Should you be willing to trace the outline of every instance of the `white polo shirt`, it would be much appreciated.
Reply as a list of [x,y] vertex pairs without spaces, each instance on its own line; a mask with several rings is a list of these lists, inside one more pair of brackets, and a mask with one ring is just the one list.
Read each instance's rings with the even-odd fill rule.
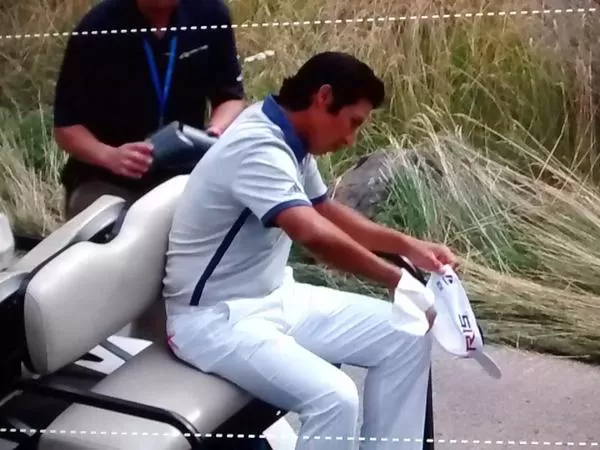
[[169,238],[163,294],[167,304],[167,312],[188,310],[192,307],[213,305],[222,301],[266,296],[282,284],[292,242],[287,234],[273,224],[272,219],[278,213],[292,206],[315,204],[327,198],[327,188],[322,179],[313,156],[307,153],[303,144],[284,115],[273,95],[245,109],[192,171],[176,210]]

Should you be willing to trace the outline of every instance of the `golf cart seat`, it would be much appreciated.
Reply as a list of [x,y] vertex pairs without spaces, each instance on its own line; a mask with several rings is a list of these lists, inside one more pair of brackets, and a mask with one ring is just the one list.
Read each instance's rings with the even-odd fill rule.
[[51,374],[72,363],[127,324],[144,316],[153,342],[100,381],[89,391],[29,385],[32,391],[49,395],[60,395],[74,402],[49,425],[40,439],[38,449],[84,450],[107,449],[183,450],[192,448],[198,434],[209,433],[253,400],[248,394],[228,382],[190,367],[173,356],[166,343],[164,307],[161,294],[168,237],[175,206],[187,180],[186,175],[173,178],[155,188],[132,204],[124,217],[119,231],[112,240],[103,243],[77,242],[41,268],[30,281],[25,292],[25,327],[31,368],[40,375]]
[[[0,320],[0,329],[4,328],[4,320],[11,321],[9,309],[13,307],[1,304],[15,294],[25,280],[47,261],[58,254],[69,246],[79,241],[91,239],[105,231],[109,226],[117,221],[124,202],[121,198],[110,196],[103,196],[76,216],[53,232],[20,258],[14,261],[15,251],[14,238],[7,219],[2,216],[2,240],[10,244],[2,247],[2,259],[5,263],[0,272],[0,313],[4,316]],[[12,323],[13,327],[18,325]]]
[[[43,265],[73,244],[82,240],[101,238],[119,218],[124,200],[116,197],[104,196],[32,247],[23,255],[19,254],[25,249],[19,245],[21,238],[15,237],[10,221],[4,214],[0,214],[0,258],[3,263],[0,269],[0,404],[0,429],[7,426],[24,429],[29,428],[27,422],[32,419],[27,414],[27,407],[14,409],[15,404],[20,405],[20,400],[28,396],[21,396],[16,384],[20,378],[29,379],[32,375],[23,364],[23,355],[26,349],[24,333],[22,289]],[[22,434],[14,434],[10,437],[19,443],[22,438]],[[27,417],[23,423],[20,419],[19,413],[24,413]],[[42,417],[45,410],[42,405]]]
[[2,246],[2,252],[1,259],[6,263],[0,272],[0,339],[4,345],[0,347],[0,360],[5,361],[12,358],[13,350],[23,344],[15,338],[20,335],[21,324],[20,305],[15,295],[27,278],[33,276],[35,272],[49,260],[71,245],[82,240],[91,239],[101,234],[118,219],[124,200],[117,197],[103,196],[79,214],[53,232],[20,258],[15,261],[15,239],[7,217],[2,217],[2,240],[9,243]]
[[16,273],[26,274],[32,272],[42,263],[76,242],[92,239],[116,222],[123,207],[124,200],[116,196],[105,195],[96,200],[96,201],[42,240],[32,249],[15,262],[7,266],[6,270]]

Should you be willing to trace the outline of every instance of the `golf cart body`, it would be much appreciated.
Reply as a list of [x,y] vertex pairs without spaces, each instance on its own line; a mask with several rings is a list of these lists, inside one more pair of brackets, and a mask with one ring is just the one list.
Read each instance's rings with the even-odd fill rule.
[[[12,287],[18,286],[9,302],[22,301],[24,350],[21,355],[27,370],[39,378],[15,379],[12,385],[18,389],[75,402],[47,426],[48,430],[75,430],[75,433],[48,432],[41,435],[36,449],[133,449],[188,449],[240,411],[253,400],[248,394],[220,378],[200,372],[176,359],[166,346],[164,307],[160,296],[169,228],[176,203],[188,177],[180,175],[157,187],[128,208],[121,219],[119,210],[115,208],[110,215],[108,205],[117,205],[120,199],[103,197],[42,242],[39,253],[34,249],[2,274]],[[52,383],[52,376],[84,357],[87,353],[131,322],[133,336],[143,336],[151,342],[143,351],[133,356],[113,372],[104,377],[88,392]],[[110,227],[118,224],[120,228],[112,234]],[[272,422],[279,418],[272,412]],[[34,255],[40,256],[35,265]]]
[[[180,175],[158,186],[130,205],[117,197],[103,196],[40,242],[26,254],[0,271],[0,324],[1,344],[0,401],[12,392],[19,391],[66,402],[66,406],[40,427],[47,431],[28,433],[33,426],[22,422],[19,417],[4,415],[0,404],[0,427],[24,429],[6,436],[27,444],[22,448],[74,450],[126,449],[171,450],[200,448],[213,449],[255,449],[264,442],[258,437],[286,413],[253,397],[227,381],[189,366],[175,357],[168,348],[165,330],[166,318],[161,293],[168,236],[177,201],[185,186],[187,175]],[[73,368],[99,346],[111,349],[109,339],[131,324],[130,337],[146,340],[146,347],[134,355],[120,353],[124,362],[108,374],[96,374],[89,387],[81,388],[76,381],[80,375]],[[425,438],[433,437],[431,403],[429,403]],[[424,448],[433,449],[433,444],[424,442]]]

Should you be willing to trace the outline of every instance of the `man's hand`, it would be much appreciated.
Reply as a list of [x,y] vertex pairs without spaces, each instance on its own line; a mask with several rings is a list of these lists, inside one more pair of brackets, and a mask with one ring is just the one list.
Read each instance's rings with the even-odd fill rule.
[[455,270],[459,264],[456,257],[449,248],[441,244],[417,240],[415,239],[405,255],[411,262],[421,269],[431,272],[439,272],[444,265],[449,265]]
[[124,177],[139,179],[147,172],[152,162],[152,145],[145,142],[136,142],[132,143],[128,143],[116,148],[110,152],[106,166],[111,172]]

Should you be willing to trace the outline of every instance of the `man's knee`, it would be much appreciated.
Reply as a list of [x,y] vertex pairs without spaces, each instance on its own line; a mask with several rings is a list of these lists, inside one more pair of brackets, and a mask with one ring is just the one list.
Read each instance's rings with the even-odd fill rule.
[[347,375],[343,374],[344,376],[339,378],[333,397],[334,403],[336,406],[353,414],[358,413],[359,407],[359,393],[356,385],[352,379]]
[[358,417],[359,411],[359,393],[356,385],[352,379],[346,374],[340,371],[339,374],[328,382],[321,393],[313,400],[311,409],[318,413],[332,413],[341,414],[353,420]]
[[422,366],[424,369],[429,368],[432,357],[432,337],[431,333],[428,333],[424,336],[411,336],[410,339],[399,340],[400,343],[388,357],[388,359],[392,359],[402,365],[406,366],[412,364],[415,366]]

